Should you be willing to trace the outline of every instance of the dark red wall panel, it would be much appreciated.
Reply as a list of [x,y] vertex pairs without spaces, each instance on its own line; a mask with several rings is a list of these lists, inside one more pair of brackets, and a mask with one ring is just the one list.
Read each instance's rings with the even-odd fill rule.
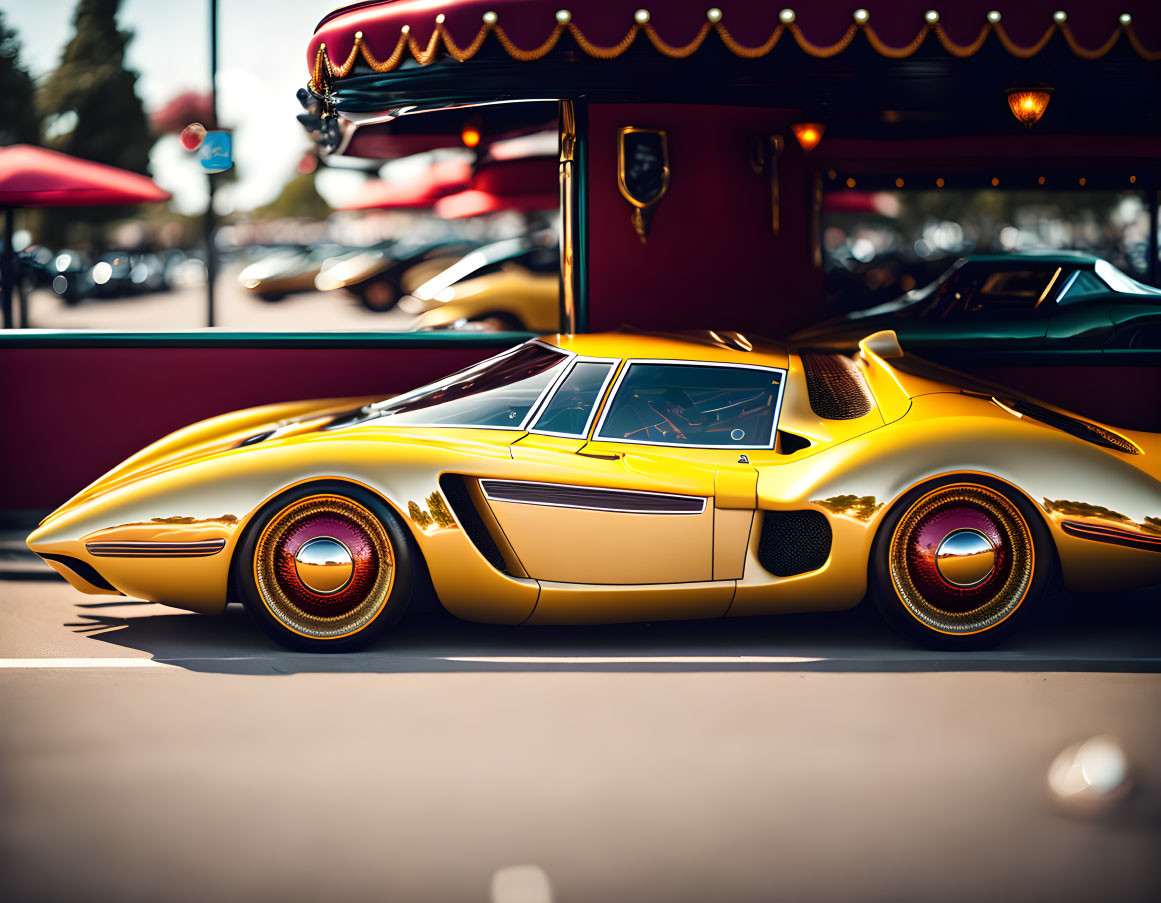
[[27,509],[49,511],[129,455],[171,431],[202,419],[241,408],[298,399],[397,393],[418,386],[496,353],[491,348],[248,348],[244,347],[112,348],[73,348],[4,348],[0,356],[0,510]]
[[[790,137],[780,160],[781,233],[773,235],[769,180],[749,165],[754,141],[772,134],[788,135],[793,116],[785,111],[740,107],[666,104],[591,104],[588,109],[588,236],[590,327],[594,332],[629,325],[668,329],[703,328],[749,330],[772,336],[783,335],[818,318],[814,311],[821,288],[821,271],[813,265],[810,242],[809,177],[807,156]],[[670,188],[656,210],[647,243],[641,244],[630,222],[632,209],[617,187],[617,130],[627,125],[667,130],[671,173]]]

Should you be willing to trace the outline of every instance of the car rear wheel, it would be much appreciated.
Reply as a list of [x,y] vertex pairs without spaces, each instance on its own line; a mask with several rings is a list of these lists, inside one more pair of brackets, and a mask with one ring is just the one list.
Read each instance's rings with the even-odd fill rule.
[[395,625],[405,610],[411,594],[413,558],[409,536],[389,508],[369,492],[341,483],[317,483],[296,488],[267,504],[256,516],[241,545],[235,564],[245,606],[252,619],[271,637],[291,649],[316,652],[348,651],[365,645]]
[[1026,621],[1049,584],[1054,568],[1054,547],[1046,526],[1028,501],[998,481],[972,476],[943,480],[917,488],[905,495],[886,517],[876,537],[872,554],[872,591],[878,611],[901,633],[929,647],[949,649],[987,648],[1006,639]]

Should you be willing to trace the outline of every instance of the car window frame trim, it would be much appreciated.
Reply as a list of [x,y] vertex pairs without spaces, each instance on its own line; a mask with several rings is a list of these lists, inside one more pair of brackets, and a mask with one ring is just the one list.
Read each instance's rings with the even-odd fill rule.
[[[770,366],[737,362],[712,362],[682,359],[626,358],[609,393],[598,420],[590,435],[586,437],[589,442],[600,442],[673,448],[753,451],[774,449],[776,443],[781,411],[789,369]],[[670,365],[759,370],[781,374],[774,411],[768,444],[754,445],[710,445],[686,443],[675,443],[602,437],[600,433],[626,377],[634,364],[655,365]]]
[[[574,353],[574,359],[566,369],[566,373],[552,389],[551,394],[545,396],[538,404],[527,430],[528,434],[550,436],[560,438],[587,440],[594,422],[601,409],[601,403],[605,398],[611,384],[618,373],[622,358],[605,358],[584,356]],[[582,431],[578,433],[568,433],[535,429],[534,425],[551,402],[557,392],[574,368],[581,363],[609,363],[610,367],[594,399],[593,405]]]

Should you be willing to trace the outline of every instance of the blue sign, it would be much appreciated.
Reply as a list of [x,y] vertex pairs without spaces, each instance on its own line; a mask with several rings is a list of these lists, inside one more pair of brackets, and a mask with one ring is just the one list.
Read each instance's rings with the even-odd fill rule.
[[232,156],[231,135],[224,131],[212,131],[207,132],[198,152],[201,165],[207,172],[219,172],[227,170],[233,166]]

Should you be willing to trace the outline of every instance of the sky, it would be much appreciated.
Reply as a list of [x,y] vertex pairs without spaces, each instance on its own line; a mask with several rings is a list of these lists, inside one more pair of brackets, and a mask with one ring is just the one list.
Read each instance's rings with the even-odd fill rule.
[[[238,181],[219,190],[215,205],[220,213],[249,209],[273,200],[310,144],[295,116],[302,111],[294,95],[307,81],[306,45],[319,19],[342,3],[337,0],[219,0],[219,115],[224,126],[232,130]],[[174,3],[163,0],[122,0],[117,25],[135,33],[127,49],[127,65],[139,74],[137,89],[148,113],[186,90],[209,91],[209,5],[205,2]],[[72,33],[73,0],[0,0],[10,27],[19,31],[24,63],[38,79],[52,71]],[[202,212],[206,204],[205,182],[194,155],[183,151],[173,135],[159,142],[151,158],[152,176],[162,187],[174,194],[173,207],[184,214]],[[319,190],[331,203],[340,203],[352,180],[362,181],[351,172],[320,173]]]

